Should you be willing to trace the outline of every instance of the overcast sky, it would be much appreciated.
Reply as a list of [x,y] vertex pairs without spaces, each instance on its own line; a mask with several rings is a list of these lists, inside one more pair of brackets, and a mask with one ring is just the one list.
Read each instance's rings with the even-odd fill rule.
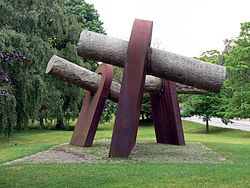
[[223,50],[224,45],[223,40],[237,37],[240,31],[240,23],[250,21],[250,0],[86,0],[86,2],[93,4],[100,14],[100,18],[104,23],[104,27],[108,35],[119,38],[129,40],[132,25],[135,18],[150,20],[154,22],[153,31],[152,47],[153,46],[169,51],[187,56],[198,56],[204,51],[214,49]]

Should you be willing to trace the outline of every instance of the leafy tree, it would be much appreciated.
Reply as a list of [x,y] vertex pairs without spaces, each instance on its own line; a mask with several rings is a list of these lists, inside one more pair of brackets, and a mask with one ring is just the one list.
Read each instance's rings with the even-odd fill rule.
[[[25,120],[25,117],[21,118],[17,115],[16,110],[20,104],[19,96],[20,97],[25,92],[19,90],[18,83],[22,78],[23,77],[21,76],[28,72],[24,70],[21,72],[17,70],[23,69],[23,65],[19,63],[22,63],[27,64],[27,59],[21,53],[17,52],[10,52],[12,53],[4,52],[0,52],[0,62],[1,60],[0,69],[0,124],[0,133],[3,132],[6,136],[10,137],[10,134],[15,121],[17,117],[20,120],[18,121]],[[20,103],[23,105],[21,109],[25,109],[25,104]],[[16,73],[14,78],[12,75],[13,75],[13,71],[17,72]],[[23,84],[21,85],[27,87],[27,85]]]
[[[15,52],[11,53],[6,52],[11,51],[17,50],[23,52],[27,50],[27,46],[28,44],[26,38],[23,34],[19,34],[12,30],[8,30],[2,29],[0,33],[2,40],[0,40],[0,50],[7,58],[2,59],[2,62],[0,66],[1,72],[7,75],[11,81],[12,90],[7,92],[15,96],[16,120],[16,125],[18,129],[27,125],[28,121],[28,110],[29,102],[27,99],[29,95],[29,88],[31,87],[29,82],[30,78],[30,75],[26,65],[18,63],[18,59],[13,59],[14,57],[18,57],[19,53]],[[1,86],[6,88],[6,85],[2,83]],[[19,63],[20,61],[22,59],[19,59]]]
[[239,37],[236,38],[231,45],[230,49],[225,55],[226,65],[228,72],[228,79],[226,83],[227,87],[227,93],[229,101],[225,115],[230,118],[249,118],[250,116],[250,75],[250,22],[246,22],[241,24],[241,31]]
[[[224,118],[224,113],[225,109],[223,108],[226,100],[225,97],[224,92],[219,93],[221,94],[215,94],[211,93],[204,95],[199,95],[185,96],[187,95],[182,96],[182,100],[185,100],[184,105],[183,104],[184,109],[182,115],[185,116],[191,116],[195,115],[202,116],[204,121],[206,122],[206,127],[205,132],[208,133],[209,131],[209,119],[212,117],[219,117],[223,119],[223,122],[227,122]],[[216,50],[211,50],[203,53],[199,59],[200,59],[207,62],[216,63],[223,63],[222,58],[220,53]]]
[[92,4],[88,4],[84,1],[82,0],[67,0],[65,4],[66,6],[66,11],[68,15],[75,15],[77,18],[78,23],[80,23],[82,28],[92,31],[105,34],[105,32],[102,26],[103,24],[104,23],[99,20],[99,15],[97,11]]
[[195,115],[202,116],[204,122],[205,121],[206,122],[206,126],[205,133],[208,133],[209,131],[209,121],[211,117],[218,117],[220,113],[221,100],[219,96],[215,94],[209,94],[202,96],[203,95],[198,95],[190,96],[189,100],[185,102],[184,106],[184,110],[183,115],[186,116],[191,116]]
[[[93,6],[88,4],[83,1],[49,0],[40,1],[22,0],[0,0],[0,51],[4,52],[19,51],[24,54],[30,60],[31,64],[28,69],[21,64],[14,63],[11,69],[4,69],[4,64],[0,64],[0,70],[3,70],[11,77],[12,83],[7,92],[13,96],[15,100],[13,103],[15,107],[16,121],[16,127],[20,129],[28,126],[27,125],[30,118],[33,121],[38,119],[40,123],[40,127],[44,129],[44,119],[52,120],[57,119],[58,128],[64,128],[64,119],[71,119],[77,116],[82,98],[82,94],[81,89],[57,80],[45,75],[45,69],[50,57],[55,53],[69,60],[87,68],[93,69],[97,66],[92,61],[80,58],[76,53],[76,45],[82,28],[88,28],[100,32],[104,32],[99,16]],[[1,94],[5,89],[6,85],[1,84]],[[6,114],[7,110],[2,112]],[[81,17],[86,18],[81,20]]]
[[[54,108],[55,112],[52,112],[53,115],[59,111],[60,105],[55,99],[49,98],[51,92],[48,88],[53,89],[52,92],[55,96],[56,93],[59,100],[60,96],[55,88],[53,82],[46,82],[46,78],[44,71],[49,58],[57,51],[56,47],[62,42],[57,39],[61,39],[64,35],[67,22],[66,18],[63,14],[63,10],[58,1],[44,1],[40,2],[36,1],[19,1],[4,0],[2,5],[7,5],[12,11],[8,12],[11,19],[9,22],[5,22],[1,26],[3,35],[4,35],[2,44],[2,50],[7,51],[11,49],[19,50],[27,56],[32,63],[31,69],[27,75],[23,74],[18,78],[16,70],[11,73],[14,78],[14,81],[18,83],[15,87],[15,95],[17,102],[16,108],[17,116],[17,128],[19,129],[27,126],[29,118],[34,119],[39,117],[45,102],[48,98],[47,104]],[[34,86],[32,87],[26,87],[25,85]],[[9,28],[9,32],[4,28]],[[53,107],[59,107],[56,109]],[[51,112],[50,108],[49,112]]]

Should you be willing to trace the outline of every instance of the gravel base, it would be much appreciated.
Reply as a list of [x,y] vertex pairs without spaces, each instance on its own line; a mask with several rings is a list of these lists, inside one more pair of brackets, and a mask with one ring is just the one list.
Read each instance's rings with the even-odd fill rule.
[[158,144],[151,142],[138,142],[136,146],[130,155],[129,159],[122,159],[118,158],[112,159],[108,158],[110,140],[104,139],[95,141],[93,147],[78,147],[67,144],[65,144],[53,147],[46,151],[40,152],[30,156],[6,163],[4,164],[27,163],[134,163],[138,162],[153,163],[232,163],[227,160],[204,145],[200,143],[194,143],[192,142],[188,143],[184,146],[179,146],[162,144]]

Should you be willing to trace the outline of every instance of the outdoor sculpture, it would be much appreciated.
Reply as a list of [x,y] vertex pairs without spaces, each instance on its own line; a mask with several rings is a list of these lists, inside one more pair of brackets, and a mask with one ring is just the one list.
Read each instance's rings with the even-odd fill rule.
[[[145,87],[144,86],[147,73],[164,79],[168,79],[173,81],[154,79],[158,80],[153,88],[154,92],[150,92],[152,107],[153,120],[155,128],[156,138],[158,143],[163,143],[181,145],[185,144],[180,115],[175,81],[192,86],[210,91],[218,92],[224,81],[226,74],[225,68],[221,66],[203,62],[198,60],[150,48],[150,44],[152,32],[152,22],[143,20],[136,19],[134,23],[129,43],[124,41],[87,31],[84,31],[81,36],[77,51],[79,55],[122,67],[124,67],[123,79],[119,94],[119,99],[109,156],[127,158],[130,154],[136,142],[142,96],[144,88],[147,92],[147,81]],[[51,60],[47,68],[47,72],[53,74],[62,79],[86,88],[92,91],[85,98],[71,142],[73,145],[91,146],[104,103],[105,99],[110,98],[116,101],[118,97],[113,97],[112,92],[117,85],[115,82],[111,83],[112,72],[112,68],[107,65],[102,65],[106,71],[102,72],[101,83],[98,88],[96,86],[100,81],[93,82],[90,87],[86,85],[82,79],[74,74],[68,74],[71,78],[76,76],[76,79],[68,79],[60,75],[56,66],[51,66],[52,62],[58,58],[54,56]],[[72,70],[76,67],[70,65],[66,67]],[[92,92],[97,90],[97,94]],[[94,80],[101,80],[99,78]]]

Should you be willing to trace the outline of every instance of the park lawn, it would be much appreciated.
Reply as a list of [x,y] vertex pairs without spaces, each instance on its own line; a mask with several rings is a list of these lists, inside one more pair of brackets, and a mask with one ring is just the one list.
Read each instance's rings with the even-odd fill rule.
[[[31,130],[27,131],[18,133],[14,133],[14,134],[9,141],[7,141],[2,138],[0,138],[1,143],[0,144],[0,164],[20,158],[26,156],[42,151],[46,150],[51,147],[57,145],[65,143],[69,143],[72,135],[72,131],[46,131],[34,130]],[[111,126],[105,126],[101,125],[97,133],[96,138],[110,138],[112,134]]]
[[[143,163],[132,163],[126,162],[118,164],[108,163],[86,164],[87,163],[75,164],[57,164],[53,163],[47,164],[27,164],[5,165],[0,165],[0,187],[250,187],[250,132],[212,127],[209,135],[204,134],[204,127],[199,124],[184,121],[185,136],[187,141],[192,142],[200,142],[232,162],[225,164],[202,164],[168,163],[161,164]],[[70,141],[72,132],[64,131],[51,131],[49,132],[29,131],[24,133],[16,133],[9,143],[0,143],[0,164],[8,161],[46,149],[52,146]],[[154,131],[152,126],[144,126],[139,129],[138,140],[149,141],[154,140]],[[112,133],[112,128],[109,124],[108,126],[101,126],[97,133],[96,138],[110,138]]]

